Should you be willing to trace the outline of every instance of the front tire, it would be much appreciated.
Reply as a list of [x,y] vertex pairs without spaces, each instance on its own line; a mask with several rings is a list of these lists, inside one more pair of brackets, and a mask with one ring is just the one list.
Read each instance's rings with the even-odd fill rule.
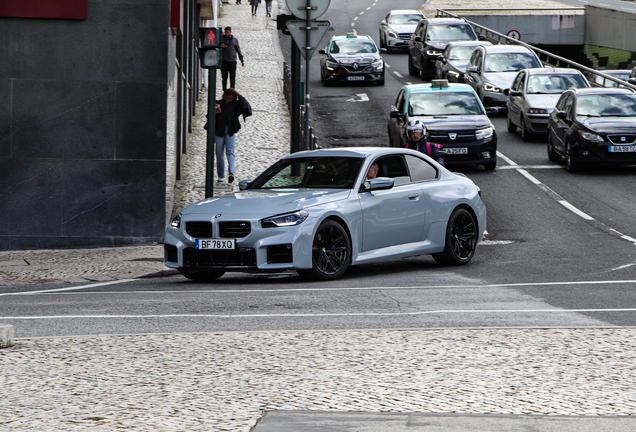
[[471,261],[474,255],[478,239],[478,234],[477,225],[474,217],[467,209],[459,207],[454,210],[449,219],[446,231],[445,245],[444,252],[433,254],[434,260],[441,265],[464,265]]
[[510,110],[508,110],[507,121],[507,131],[510,133],[516,133],[517,127],[512,121],[510,115]]
[[566,143],[566,149],[565,154],[566,152],[565,160],[566,168],[568,172],[573,173],[578,172],[580,169],[580,164],[577,162],[573,160],[572,151],[572,149],[570,143]]
[[531,136],[530,132],[527,129],[526,123],[524,118],[522,117],[524,116],[520,116],[520,125],[521,133],[520,131],[522,141],[526,142],[530,140]]
[[562,157],[560,154],[555,151],[552,141],[551,135],[549,130],[548,129],[547,142],[547,150],[548,158],[551,162],[555,162],[557,163],[561,161]]
[[418,76],[420,73],[418,68],[413,64],[412,59],[410,53],[409,54],[408,63],[408,67],[409,75],[414,76]]
[[351,257],[351,245],[349,237],[343,227],[337,222],[330,220],[325,220],[319,227],[314,237],[312,248],[312,268],[309,270],[301,270],[297,272],[304,278],[316,280],[334,280],[342,276],[348,267]]

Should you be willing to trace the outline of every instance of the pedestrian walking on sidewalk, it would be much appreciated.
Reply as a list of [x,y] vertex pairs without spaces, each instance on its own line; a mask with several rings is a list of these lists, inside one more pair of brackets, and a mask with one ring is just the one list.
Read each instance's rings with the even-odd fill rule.
[[216,101],[215,147],[215,151],[217,162],[217,182],[223,182],[225,175],[225,162],[224,153],[228,163],[228,183],[234,182],[235,166],[235,146],[236,132],[240,131],[241,125],[238,118],[242,115],[244,122],[247,117],[252,115],[252,110],[249,102],[234,89],[231,88],[224,91],[222,99]]
[[244,67],[244,58],[239,45],[238,39],[232,35],[230,25],[224,28],[224,35],[222,39],[222,63],[221,67],[222,79],[222,88],[224,91],[228,88],[227,85],[228,74],[230,81],[230,88],[236,88],[236,78],[237,56],[240,61],[242,66]]
[[272,3],[273,0],[265,0],[266,6],[266,15],[267,17],[271,17]]
[[260,4],[261,0],[249,0],[249,2],[252,7],[252,16],[256,16],[256,12],[259,4]]

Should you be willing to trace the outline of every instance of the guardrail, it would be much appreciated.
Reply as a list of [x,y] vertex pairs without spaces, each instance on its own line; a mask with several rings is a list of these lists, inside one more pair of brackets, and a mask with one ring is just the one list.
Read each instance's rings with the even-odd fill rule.
[[[301,104],[300,108],[301,114],[300,112],[301,122],[301,137],[302,137],[301,141],[303,144],[307,142],[305,136],[305,128],[304,126],[306,121],[305,112],[305,106]],[[309,150],[314,150],[321,147],[317,146],[316,141],[317,141],[316,136],[314,133],[314,128],[310,126],[309,129]]]
[[576,69],[585,73],[589,80],[592,86],[601,86],[593,81],[593,76],[599,76],[603,78],[603,82],[610,81],[614,82],[623,87],[626,87],[636,91],[636,86],[614,77],[564,58],[528,44],[470,21],[458,15],[452,13],[449,11],[464,11],[468,10],[481,11],[487,10],[490,11],[513,10],[517,11],[522,10],[579,10],[582,8],[566,8],[550,9],[546,8],[532,9],[486,9],[474,8],[468,9],[436,9],[436,17],[448,17],[462,19],[472,25],[478,35],[483,35],[492,42],[497,44],[506,43],[522,45],[535,52],[543,63],[555,67],[566,67]]

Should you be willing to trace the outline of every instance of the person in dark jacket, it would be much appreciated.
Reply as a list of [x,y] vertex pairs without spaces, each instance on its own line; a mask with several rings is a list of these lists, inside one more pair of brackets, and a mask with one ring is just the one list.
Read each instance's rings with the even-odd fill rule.
[[238,39],[232,35],[230,25],[224,28],[224,35],[222,39],[222,62],[221,66],[222,82],[222,88],[224,91],[228,88],[227,85],[228,74],[230,79],[230,88],[236,88],[236,78],[237,56],[244,68],[244,58],[239,45]]
[[217,182],[223,182],[225,175],[225,162],[224,153],[227,158],[229,174],[228,177],[228,183],[234,182],[235,166],[235,134],[242,128],[238,118],[243,115],[243,120],[252,115],[252,110],[249,102],[234,89],[231,88],[224,91],[222,99],[216,101],[215,148],[215,153],[217,161]]
[[419,121],[415,121],[407,126],[407,135],[409,140],[404,147],[419,151],[427,155],[442,165],[444,165],[444,157],[437,157],[440,150],[436,144],[428,142],[426,129]]
[[249,0],[249,2],[252,7],[252,16],[256,16],[256,12],[259,4],[260,4],[261,0]]

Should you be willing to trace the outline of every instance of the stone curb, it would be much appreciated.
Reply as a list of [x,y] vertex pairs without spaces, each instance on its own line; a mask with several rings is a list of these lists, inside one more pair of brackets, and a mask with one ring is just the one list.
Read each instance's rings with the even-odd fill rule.
[[6,324],[0,324],[0,349],[14,346],[14,329],[12,325]]

